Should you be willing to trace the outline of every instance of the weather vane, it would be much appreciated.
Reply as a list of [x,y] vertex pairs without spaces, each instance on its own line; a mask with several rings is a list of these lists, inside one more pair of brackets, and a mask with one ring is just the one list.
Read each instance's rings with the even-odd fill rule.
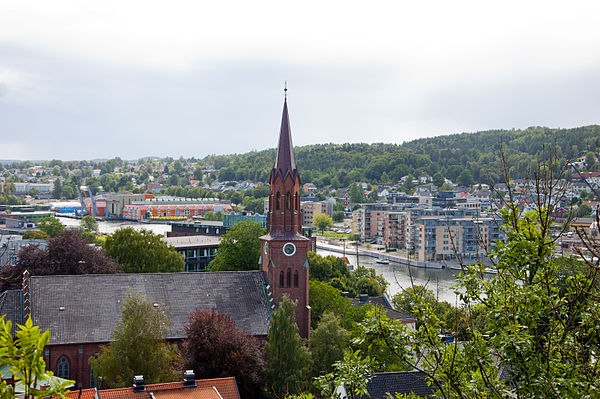
[[284,99],[287,100],[287,81],[284,81]]

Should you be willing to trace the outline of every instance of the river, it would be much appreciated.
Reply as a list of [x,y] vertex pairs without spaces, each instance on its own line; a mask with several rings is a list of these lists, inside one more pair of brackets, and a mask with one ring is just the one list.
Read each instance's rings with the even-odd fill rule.
[[[391,263],[387,265],[377,264],[376,258],[365,256],[359,256],[359,265],[375,269],[377,273],[383,276],[389,283],[387,291],[390,298],[405,289],[411,287],[411,277],[414,284],[424,285],[433,292],[441,300],[456,305],[459,301],[452,288],[456,281],[457,271],[449,269],[426,269]],[[157,234],[164,235],[171,230],[171,226],[167,224],[149,224],[124,221],[99,221],[99,233],[112,233],[120,228],[129,227],[136,229],[147,229]],[[59,217],[60,222],[69,227],[78,227],[81,221],[77,219]],[[322,256],[331,255],[340,257],[341,254],[321,249],[317,249],[317,253]],[[346,255],[352,265],[356,265],[356,255],[347,252]]]

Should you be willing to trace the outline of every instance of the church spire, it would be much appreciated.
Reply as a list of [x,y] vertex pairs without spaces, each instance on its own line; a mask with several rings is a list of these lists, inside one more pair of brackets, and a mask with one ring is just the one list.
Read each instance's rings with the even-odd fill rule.
[[298,171],[296,167],[292,141],[290,125],[287,104],[287,86],[284,90],[286,94],[283,111],[278,146],[276,160],[270,177],[271,183],[278,172],[283,182],[286,178],[289,172],[294,181],[298,174]]

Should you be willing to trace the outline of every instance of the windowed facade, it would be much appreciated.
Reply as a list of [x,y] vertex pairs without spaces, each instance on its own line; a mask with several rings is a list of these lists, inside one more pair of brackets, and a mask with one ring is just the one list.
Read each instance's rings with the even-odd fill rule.
[[56,374],[59,378],[68,379],[70,378],[70,365],[69,361],[66,356],[62,356],[59,360],[57,364],[57,374]]

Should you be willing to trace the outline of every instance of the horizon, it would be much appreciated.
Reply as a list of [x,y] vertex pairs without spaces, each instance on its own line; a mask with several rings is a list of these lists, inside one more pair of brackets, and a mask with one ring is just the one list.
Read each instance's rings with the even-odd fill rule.
[[[482,131],[466,132],[450,133],[427,137],[421,137],[400,143],[376,142],[355,142],[335,143],[331,142],[323,143],[311,143],[300,145],[294,145],[294,148],[304,147],[316,145],[342,145],[346,144],[353,145],[364,144],[371,145],[376,144],[397,145],[401,146],[419,140],[436,138],[455,135],[467,135],[497,131],[519,131],[523,132],[532,128],[539,128],[555,130],[568,130],[593,126],[599,126],[600,124],[587,125],[568,127],[530,126],[526,128],[496,129],[491,129]],[[117,157],[128,162],[138,162],[149,158],[160,160],[171,158],[175,160],[182,158],[186,160],[194,158],[198,160],[202,160],[209,156],[227,156],[242,155],[247,153],[273,150],[277,150],[275,146],[270,148],[254,149],[244,152],[214,154],[208,154],[202,157],[198,157],[194,156],[186,157],[182,155],[168,155],[162,156],[150,155],[142,156],[138,158],[127,158]],[[82,161],[95,162],[105,162],[111,159],[118,158],[116,157],[104,158],[82,159],[61,159],[57,158],[39,159],[0,159],[0,164],[6,165],[11,163],[32,162],[48,162],[54,160],[58,160],[66,162],[78,162]]]

